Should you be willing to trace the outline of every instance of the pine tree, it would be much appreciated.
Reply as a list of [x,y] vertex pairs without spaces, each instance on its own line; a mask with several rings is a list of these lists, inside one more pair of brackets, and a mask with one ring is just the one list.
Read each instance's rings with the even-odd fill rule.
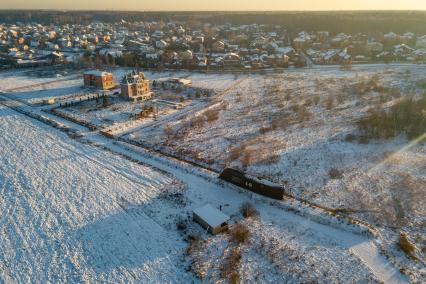
[[102,104],[104,108],[107,108],[109,106],[108,97],[107,96],[103,96],[103,99]]

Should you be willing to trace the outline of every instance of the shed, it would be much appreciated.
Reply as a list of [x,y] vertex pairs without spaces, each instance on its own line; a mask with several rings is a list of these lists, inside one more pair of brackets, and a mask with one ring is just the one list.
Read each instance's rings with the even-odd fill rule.
[[228,229],[228,221],[230,217],[226,215],[221,211],[209,204],[204,205],[204,206],[194,210],[193,213],[193,219],[206,229],[213,234],[217,234]]

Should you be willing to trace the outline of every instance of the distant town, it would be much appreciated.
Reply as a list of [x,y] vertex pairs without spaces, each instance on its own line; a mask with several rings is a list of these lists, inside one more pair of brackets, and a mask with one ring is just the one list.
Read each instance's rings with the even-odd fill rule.
[[179,69],[204,71],[215,70],[250,70],[309,66],[313,64],[320,65],[348,65],[362,63],[380,63],[401,62],[424,63],[426,59],[426,35],[409,32],[398,34],[391,31],[382,34],[370,35],[362,33],[351,34],[339,33],[332,33],[328,31],[312,31],[288,32],[285,26],[256,24],[238,25],[225,24],[221,25],[205,23],[151,21],[131,22],[123,20],[115,23],[94,22],[87,25],[70,24],[60,25],[43,25],[35,23],[0,24],[0,67],[4,69],[10,68],[68,64],[75,66],[120,66],[156,69]]

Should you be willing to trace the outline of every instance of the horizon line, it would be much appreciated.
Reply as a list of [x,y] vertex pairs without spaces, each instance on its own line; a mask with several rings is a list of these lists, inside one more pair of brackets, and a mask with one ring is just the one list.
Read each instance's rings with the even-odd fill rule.
[[426,12],[426,8],[424,9],[385,9],[381,10],[373,9],[360,9],[346,10],[342,9],[322,10],[130,10],[108,9],[82,9],[76,8],[66,9],[34,8],[0,8],[0,11],[51,11],[66,12],[70,11],[75,12],[151,12],[156,13],[179,12],[219,12],[234,13],[257,12],[261,13],[266,12],[274,12],[278,13],[283,12],[296,12],[301,13],[308,12]]

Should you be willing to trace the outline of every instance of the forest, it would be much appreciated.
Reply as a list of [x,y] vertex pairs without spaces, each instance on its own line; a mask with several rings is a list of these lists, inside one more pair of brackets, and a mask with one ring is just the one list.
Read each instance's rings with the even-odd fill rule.
[[172,12],[149,12],[127,11],[64,11],[42,10],[0,10],[0,23],[14,23],[18,21],[25,23],[35,22],[43,24],[87,24],[94,21],[109,22],[116,22],[121,20],[132,21],[167,21],[172,20],[195,23],[202,23],[206,22],[218,24],[224,23],[239,24],[263,24],[272,26],[279,25],[286,28],[288,32],[326,30],[332,33],[344,32],[349,33],[381,33],[393,31],[397,33],[412,32],[419,34],[426,34],[426,11],[380,11],[312,12]]

